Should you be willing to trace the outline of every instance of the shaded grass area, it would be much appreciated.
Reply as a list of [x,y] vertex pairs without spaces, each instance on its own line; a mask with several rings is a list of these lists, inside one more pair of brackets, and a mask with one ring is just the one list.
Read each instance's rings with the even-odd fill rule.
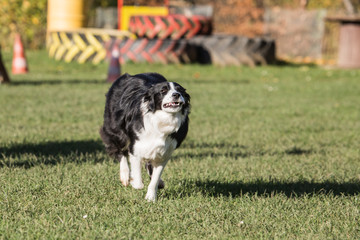
[[[123,187],[119,181],[118,164],[106,156],[97,131],[101,124],[106,92],[110,85],[105,82],[107,65],[68,64],[48,59],[45,52],[28,52],[30,74],[12,76],[12,85],[0,85],[0,239],[97,239],[272,239],[357,239],[360,233],[360,154],[359,150],[360,136],[360,70],[323,69],[310,66],[270,66],[258,68],[236,67],[221,68],[203,65],[169,65],[128,64],[123,66],[123,72],[136,73],[152,71],[162,73],[171,81],[177,81],[186,88],[192,97],[192,109],[189,136],[176,152],[162,175],[167,187],[160,192],[157,204],[149,204],[144,199],[146,189],[140,191]],[[11,56],[6,53],[4,57],[8,70]],[[150,183],[144,172],[145,185]]]

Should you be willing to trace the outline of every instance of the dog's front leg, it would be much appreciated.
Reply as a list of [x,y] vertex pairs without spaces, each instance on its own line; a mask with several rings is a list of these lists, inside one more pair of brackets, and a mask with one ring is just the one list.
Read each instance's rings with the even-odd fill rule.
[[142,179],[141,172],[141,158],[131,155],[130,154],[129,161],[130,159],[131,169],[131,179],[130,183],[134,189],[142,189],[144,186]]
[[[145,166],[145,168],[150,178],[150,181],[152,177],[153,167],[151,164],[152,163],[147,162]],[[158,189],[162,189],[166,186],[165,185],[164,181],[160,178],[158,185]]]
[[150,183],[148,187],[147,193],[145,199],[149,201],[149,202],[153,202],[156,201],[156,197],[159,183],[161,175],[166,165],[167,161],[167,160],[162,163],[153,165],[153,170]]
[[125,187],[129,185],[129,178],[130,173],[128,164],[127,159],[125,156],[119,156],[120,160],[120,179],[122,183]]

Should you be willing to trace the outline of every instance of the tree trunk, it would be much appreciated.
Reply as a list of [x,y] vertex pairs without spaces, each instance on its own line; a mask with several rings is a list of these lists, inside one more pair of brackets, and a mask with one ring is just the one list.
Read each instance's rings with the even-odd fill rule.
[[5,83],[9,83],[10,81],[10,80],[5,67],[2,60],[1,49],[0,50],[0,84]]

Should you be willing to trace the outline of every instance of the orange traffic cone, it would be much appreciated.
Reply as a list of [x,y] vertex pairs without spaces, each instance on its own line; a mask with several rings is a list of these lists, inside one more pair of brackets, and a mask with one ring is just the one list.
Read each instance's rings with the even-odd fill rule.
[[107,82],[114,82],[121,74],[121,67],[119,61],[120,54],[118,48],[116,47],[114,47],[111,53],[111,58],[109,67],[108,72],[107,78]]
[[28,71],[27,61],[26,60],[24,51],[23,44],[22,45],[20,34],[16,34],[15,37],[15,41],[13,51],[12,69],[12,73],[15,74],[20,74],[27,73]]

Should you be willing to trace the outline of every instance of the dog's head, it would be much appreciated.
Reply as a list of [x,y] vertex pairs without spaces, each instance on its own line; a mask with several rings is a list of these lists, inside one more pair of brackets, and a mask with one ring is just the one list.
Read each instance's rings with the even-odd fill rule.
[[183,114],[188,114],[190,109],[190,96],[182,86],[177,83],[164,81],[165,82],[160,82],[153,85],[147,92],[143,101],[148,103],[149,111],[156,112],[154,111],[161,110],[170,113],[176,113],[182,111]]

